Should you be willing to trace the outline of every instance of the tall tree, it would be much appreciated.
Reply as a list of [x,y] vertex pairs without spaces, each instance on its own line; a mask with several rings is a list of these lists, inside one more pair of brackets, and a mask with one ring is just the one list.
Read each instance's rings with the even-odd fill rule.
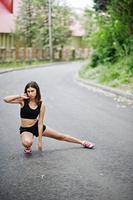
[[130,25],[131,29],[130,27],[131,33],[133,36],[133,0],[131,0],[130,5],[131,10],[130,8],[131,16],[131,27]]
[[111,0],[94,0],[95,5],[94,6],[95,10],[98,11],[105,11],[107,8],[108,2],[109,4]]
[[[16,33],[17,33],[27,46],[33,46],[42,48],[43,47],[48,47],[49,43],[48,21],[48,0],[23,0],[20,14],[18,18],[18,24]],[[69,39],[69,24],[71,13],[70,8],[68,8],[66,4],[66,0],[51,0],[52,5],[52,17],[51,15],[52,21],[52,37],[53,45],[54,47],[61,46],[67,43]]]
[[23,0],[20,11],[20,14],[17,19],[17,33],[16,31],[18,38],[19,36],[20,40],[22,40],[25,46],[31,47],[33,46],[34,34],[34,7],[32,3],[32,0]]
[[70,9],[65,3],[60,5],[59,2],[57,4],[56,0],[53,4],[52,11],[53,15],[52,13],[52,23],[53,39],[53,44],[56,48],[56,46],[61,46],[59,47],[63,46],[68,43],[70,35],[69,26],[71,17],[71,13]]
[[49,34],[48,29],[48,0],[34,0],[33,3],[34,3],[35,11],[35,31],[34,46],[39,47],[37,48],[42,47],[40,48],[44,47],[48,47]]
[[121,1],[117,0],[111,0],[107,7],[107,8],[106,12],[102,13],[97,12],[96,22],[98,27],[95,33],[93,32],[90,38],[89,34],[87,38],[91,44],[94,50],[92,58],[95,67],[98,63],[113,62],[114,62],[123,57],[129,55],[133,53],[133,25],[132,27],[133,21],[133,0],[125,0]]

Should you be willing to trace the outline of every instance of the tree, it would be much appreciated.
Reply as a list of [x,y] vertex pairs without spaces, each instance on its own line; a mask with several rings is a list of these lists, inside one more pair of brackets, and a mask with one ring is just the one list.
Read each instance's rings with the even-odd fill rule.
[[88,44],[89,47],[90,45],[89,41],[90,39],[90,35],[91,37],[92,33],[96,32],[97,28],[96,18],[96,14],[95,11],[91,10],[90,11],[87,7],[87,9],[85,9],[84,14],[81,19],[82,20],[80,20],[85,30],[86,36],[85,35],[84,39]]
[[35,37],[34,28],[35,25],[34,20],[34,7],[31,0],[23,0],[23,2],[20,10],[20,14],[17,19],[17,22],[16,35],[19,39],[25,46],[32,47],[33,45],[34,35]]
[[133,34],[133,0],[131,0],[130,5],[131,10],[130,8],[131,15],[131,23],[130,28],[132,36]]
[[94,0],[95,6],[94,4],[94,9],[97,11],[106,11],[108,3],[111,1],[109,0]]
[[[17,29],[16,33],[24,44],[29,47],[34,46],[40,48],[47,47],[49,46],[49,42],[48,21],[48,1],[46,0],[23,0],[21,9],[20,14],[18,17],[17,24]],[[71,13],[70,8],[68,8],[65,2],[65,0],[60,1],[58,0],[53,0],[52,3],[52,34],[53,46],[56,47],[61,46],[67,44],[67,43],[69,39],[69,24]]]
[[90,37],[90,35],[89,34],[87,38],[93,48],[93,53],[92,58],[93,66],[95,66],[100,63],[112,62],[112,63],[117,61],[118,59],[133,53],[133,25],[132,27],[133,21],[133,10],[131,6],[133,5],[133,1],[131,0],[125,0],[121,1],[117,0],[111,0],[107,7],[107,8],[106,12],[97,12],[96,23],[98,27],[98,28],[95,33],[93,32]]
[[61,47],[68,43],[69,41],[70,35],[69,26],[71,17],[71,13],[70,9],[66,4],[62,5],[57,4],[53,4],[52,11],[53,15],[52,13],[52,25],[53,39],[53,43],[54,47]]
[[35,31],[34,46],[38,47],[39,48],[48,47],[49,43],[48,41],[49,41],[48,24],[48,1],[46,0],[34,0],[33,3],[34,3],[35,11]]

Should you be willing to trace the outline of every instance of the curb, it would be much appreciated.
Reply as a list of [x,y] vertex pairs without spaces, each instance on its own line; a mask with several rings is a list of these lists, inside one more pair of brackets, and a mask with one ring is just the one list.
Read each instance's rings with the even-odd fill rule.
[[9,69],[0,69],[0,74],[11,72],[14,70],[11,68]]
[[80,82],[89,86],[94,87],[98,89],[100,89],[106,92],[108,92],[119,96],[127,98],[131,100],[133,100],[133,94],[126,92],[116,89],[110,87],[95,83],[91,81],[83,79],[77,74],[76,76],[76,80]]

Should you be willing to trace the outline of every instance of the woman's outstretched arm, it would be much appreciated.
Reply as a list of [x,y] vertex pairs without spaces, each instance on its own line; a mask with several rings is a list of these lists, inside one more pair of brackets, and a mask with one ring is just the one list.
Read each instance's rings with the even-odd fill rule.
[[25,95],[25,94],[23,95],[12,95],[4,97],[4,99],[3,100],[7,103],[11,103],[14,104],[12,103],[17,104],[22,104],[23,99],[27,99],[30,98]]
[[38,134],[39,132],[38,141],[38,149],[42,151],[42,140],[43,128],[43,124],[45,111],[45,107],[43,103],[42,104],[40,110],[39,118],[38,123]]

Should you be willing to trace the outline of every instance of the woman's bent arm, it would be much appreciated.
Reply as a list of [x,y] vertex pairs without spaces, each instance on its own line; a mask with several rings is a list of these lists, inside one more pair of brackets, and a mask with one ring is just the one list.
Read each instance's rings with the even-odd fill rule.
[[7,103],[21,103],[22,101],[21,95],[12,95],[10,96],[6,96],[3,100]]
[[16,95],[6,96],[4,99],[4,100],[6,103],[10,103],[23,104],[23,100],[25,99],[29,99],[30,98],[26,95],[28,94],[24,94],[20,95]]

